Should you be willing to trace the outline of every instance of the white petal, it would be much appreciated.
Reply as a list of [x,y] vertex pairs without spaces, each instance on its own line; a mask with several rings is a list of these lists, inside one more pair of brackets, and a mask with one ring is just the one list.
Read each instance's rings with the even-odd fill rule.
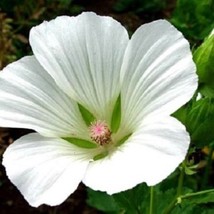
[[145,182],[149,185],[155,185],[160,182],[173,172],[178,165],[184,160],[189,144],[189,136],[182,124],[175,119],[168,117],[159,122],[141,125],[141,127],[120,147],[109,157],[90,163],[83,181],[86,185],[95,190],[105,191],[110,194],[116,193],[122,191],[132,188],[140,183]]
[[55,83],[51,76],[45,71],[34,57],[30,56],[13,63],[6,67],[0,74],[0,126],[5,127],[17,127],[33,129],[47,136],[59,136],[84,135],[86,132],[86,128],[80,114],[76,103],[69,98]]
[[142,26],[133,35],[127,47],[122,68],[121,80],[123,83],[121,95],[122,99],[122,107],[123,123],[132,129],[136,128],[139,123],[148,116],[151,118],[163,117],[171,114],[188,101],[192,96],[197,87],[197,78],[195,70],[196,70],[188,43],[181,33],[168,22],[164,20],[160,20]]
[[123,57],[128,41],[128,35],[125,29],[121,24],[109,17],[102,17],[92,13],[83,13],[76,17],[71,17],[63,16],[49,22],[44,22],[38,26],[33,28],[30,33],[30,42],[34,53],[36,57],[43,66],[55,80],[58,85],[70,96],[75,99],[89,110],[100,119],[108,117],[111,113],[115,101],[119,93],[120,88],[119,79],[120,71]]
[[6,168],[6,172],[9,178],[17,187],[31,206],[37,207],[42,204],[57,205],[63,202],[71,193],[75,191],[83,176],[91,158],[91,154],[88,154],[88,150],[79,148],[63,140],[52,138],[46,138],[36,134],[29,134],[19,139],[9,146],[3,156],[3,164]]

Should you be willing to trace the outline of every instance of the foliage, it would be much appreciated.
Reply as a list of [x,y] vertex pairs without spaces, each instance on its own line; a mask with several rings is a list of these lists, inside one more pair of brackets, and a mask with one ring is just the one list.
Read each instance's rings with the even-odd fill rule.
[[214,35],[210,35],[202,44],[202,45],[197,48],[194,53],[194,60],[196,64],[198,76],[199,76],[199,86],[198,90],[202,97],[198,100],[193,99],[189,104],[184,106],[180,109],[174,114],[178,119],[186,125],[188,131],[190,132],[192,141],[199,147],[202,147],[208,145],[214,141],[214,133],[212,128],[212,124],[214,123],[214,67]]
[[166,5],[166,0],[118,0],[114,6],[114,8],[117,12],[121,12],[126,11],[131,9],[132,10],[137,13],[147,12],[152,13],[157,12],[163,10]]
[[66,15],[64,14],[74,15],[79,14],[84,8],[83,6],[76,4],[71,0],[40,0],[36,1],[32,0],[1,0],[0,3],[0,59],[0,69],[9,63],[26,55],[26,53],[31,54],[28,43],[28,37],[30,29],[34,26],[40,23],[44,20],[54,18],[59,15]]
[[[90,206],[94,207],[103,212],[109,214],[117,214],[119,213],[128,214],[149,213],[150,202],[149,199],[148,188],[145,184],[141,184],[131,190],[126,191],[121,193],[115,194],[111,196],[103,192],[95,191],[88,189],[88,198],[87,202]],[[191,189],[186,188],[185,193],[180,196],[176,196],[176,192],[174,188],[171,188],[165,191],[161,190],[158,185],[154,191],[153,214],[165,214],[169,213],[178,214],[182,213],[189,214],[195,213],[201,214],[204,210],[203,211],[199,208],[202,207],[207,210],[213,210],[214,194],[214,189],[197,193],[193,193]]]
[[12,31],[12,27],[11,24],[13,20],[9,18],[6,17],[6,14],[2,13],[0,13],[0,69],[4,67],[7,63],[15,60],[16,58],[15,54],[14,56],[15,49],[12,44],[13,36],[11,32]]
[[149,198],[148,192],[148,188],[145,184],[141,184],[131,190],[130,190],[116,194],[115,194],[111,196],[103,192],[99,192],[88,189],[88,196],[89,196],[88,200],[88,204],[94,207],[103,212],[108,213],[116,214],[117,213],[130,214],[128,213],[136,214],[144,212],[146,208],[145,205],[148,204]]
[[201,1],[195,0],[177,0],[177,3],[176,8],[171,19],[171,22],[180,30],[184,33],[186,37],[195,41],[204,39],[213,28],[214,26],[214,12],[213,14],[214,8],[214,1],[212,0],[199,0]]
[[106,194],[106,193],[98,191],[95,191],[88,188],[88,198],[87,203],[91,206],[96,208],[97,209],[106,213],[118,213],[120,210],[120,208],[113,197]]
[[196,64],[197,68],[197,72],[199,76],[199,81],[200,85],[199,90],[202,95],[209,97],[214,98],[214,32],[207,38],[206,38],[202,45],[194,52],[194,60]]

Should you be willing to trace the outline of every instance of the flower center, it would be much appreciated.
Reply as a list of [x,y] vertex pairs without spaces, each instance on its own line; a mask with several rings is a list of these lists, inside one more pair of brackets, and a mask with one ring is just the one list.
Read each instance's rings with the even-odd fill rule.
[[111,132],[106,123],[106,122],[98,120],[99,121],[96,121],[92,123],[91,124],[89,128],[90,134],[91,139],[100,145],[104,145],[110,143],[111,141]]

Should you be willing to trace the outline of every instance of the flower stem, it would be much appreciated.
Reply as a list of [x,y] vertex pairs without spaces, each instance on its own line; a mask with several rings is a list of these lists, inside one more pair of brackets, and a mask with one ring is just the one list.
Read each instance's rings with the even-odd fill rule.
[[209,193],[214,192],[214,189],[208,189],[210,190],[206,190],[198,192],[192,193],[188,193],[184,195],[182,195],[173,200],[167,208],[167,209],[164,210],[163,214],[167,214],[171,213],[174,208],[177,202],[178,203],[182,203],[182,200],[185,199],[200,195],[206,194]]
[[210,190],[206,190],[193,193],[188,193],[179,197],[179,199],[184,199],[196,196],[209,193],[214,192],[214,189],[208,189]]
[[178,184],[177,191],[176,197],[177,195],[177,197],[181,195],[182,193],[183,184],[185,172],[185,164],[186,163],[182,162],[180,175],[179,176]]
[[202,181],[201,189],[204,189],[206,187],[209,175],[209,174],[211,170],[210,170],[212,166],[212,157],[214,149],[213,142],[210,147],[210,149],[209,154],[207,159],[207,163],[204,174]]
[[173,199],[173,200],[169,205],[163,212],[163,214],[167,214],[171,213],[171,212],[174,208],[176,204],[177,200],[177,198]]
[[175,207],[177,200],[178,197],[182,194],[182,190],[184,178],[185,170],[185,164],[186,163],[182,162],[181,169],[178,181],[178,184],[176,196],[169,205],[163,212],[163,214],[168,214],[172,212],[172,211]]
[[150,188],[150,205],[149,214],[153,214],[153,207],[154,193],[154,189],[152,185]]

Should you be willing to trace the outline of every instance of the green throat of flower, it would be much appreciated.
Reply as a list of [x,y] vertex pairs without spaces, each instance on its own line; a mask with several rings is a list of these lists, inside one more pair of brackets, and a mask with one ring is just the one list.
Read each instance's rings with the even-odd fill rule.
[[88,127],[89,132],[89,136],[91,140],[91,141],[79,138],[66,137],[64,138],[63,139],[79,147],[89,149],[97,149],[98,153],[94,155],[93,160],[98,160],[105,157],[117,147],[124,143],[131,135],[131,133],[128,133],[119,137],[117,133],[119,129],[121,120],[121,97],[119,96],[116,102],[112,113],[111,119],[111,123],[109,126],[104,120],[100,120],[94,117],[94,115],[85,108],[82,105],[78,104],[79,110],[81,114],[83,119]]

